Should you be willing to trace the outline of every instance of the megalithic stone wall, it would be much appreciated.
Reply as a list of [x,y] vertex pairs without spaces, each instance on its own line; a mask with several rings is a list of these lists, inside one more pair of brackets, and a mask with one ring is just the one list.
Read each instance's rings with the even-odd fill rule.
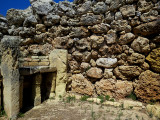
[[[52,64],[48,57],[53,50],[58,49],[63,49],[68,52],[67,59],[64,59],[68,65],[67,73],[62,70],[65,74],[59,77],[59,79],[66,80],[61,77],[68,75],[69,73],[69,81],[67,84],[67,90],[81,94],[96,96],[101,95],[109,95],[117,99],[124,98],[133,93],[136,94],[138,100],[145,102],[149,102],[155,99],[160,102],[160,95],[159,91],[160,85],[159,78],[160,74],[160,56],[159,58],[160,50],[160,0],[74,0],[74,2],[64,1],[57,3],[51,0],[30,0],[31,6],[24,10],[12,9],[8,10],[6,18],[0,16],[0,40],[4,35],[17,36],[21,37],[20,48],[20,60],[22,60],[22,66],[39,66],[43,65],[48,66]],[[152,75],[146,79],[146,82],[141,82],[148,73]],[[65,64],[62,57],[61,62],[54,62],[59,65]],[[55,59],[59,54],[55,54]],[[153,79],[158,83],[156,85]],[[66,88],[62,85],[63,90]],[[66,67],[62,67],[62,69],[66,69]]]
[[19,112],[20,108],[20,102],[19,85],[19,76],[20,78],[18,62],[19,45],[19,41],[20,41],[18,36],[4,36],[1,42],[2,46],[3,53],[1,63],[1,70],[3,78],[3,83],[4,91],[3,89],[4,103],[4,109],[6,113],[10,119],[15,119],[17,116]]

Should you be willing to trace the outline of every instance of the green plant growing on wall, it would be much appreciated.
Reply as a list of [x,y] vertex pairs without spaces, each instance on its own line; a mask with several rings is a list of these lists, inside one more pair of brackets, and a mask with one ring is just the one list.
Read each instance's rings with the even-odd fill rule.
[[18,114],[18,118],[24,117],[24,113],[19,112],[21,113]]
[[75,102],[76,99],[75,96],[69,96],[66,98],[66,102],[69,103],[73,101]]
[[80,100],[83,101],[88,101],[86,100],[90,97],[86,95],[83,96],[81,96]]
[[6,116],[6,112],[4,110],[2,106],[0,106],[0,117]]
[[107,95],[106,94],[105,99],[109,101],[110,97],[111,96]]
[[132,92],[131,94],[127,96],[127,98],[131,98],[133,100],[137,100],[137,99],[136,95]]

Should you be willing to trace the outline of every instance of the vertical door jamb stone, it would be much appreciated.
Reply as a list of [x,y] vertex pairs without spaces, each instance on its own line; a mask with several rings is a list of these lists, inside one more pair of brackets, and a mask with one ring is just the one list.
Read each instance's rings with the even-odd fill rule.
[[1,41],[1,48],[3,53],[1,63],[1,70],[3,78],[3,85],[4,89],[3,93],[4,97],[4,109],[9,119],[14,120],[12,119],[16,119],[18,114],[20,110],[20,105],[19,100],[20,96],[19,91],[19,76],[20,78],[19,69],[18,55],[19,51],[19,44],[20,38],[17,36],[4,36],[2,40]]

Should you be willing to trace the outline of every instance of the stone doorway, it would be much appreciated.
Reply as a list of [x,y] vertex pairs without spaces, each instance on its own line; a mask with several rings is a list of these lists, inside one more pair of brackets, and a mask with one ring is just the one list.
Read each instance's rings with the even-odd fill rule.
[[23,82],[21,88],[23,93],[22,94],[22,98],[21,96],[22,101],[21,112],[23,112],[23,113],[31,109],[35,106],[39,105],[40,104],[46,100],[55,96],[55,89],[56,77],[56,73],[50,72],[46,72],[48,73],[38,73],[30,75],[27,75],[23,76]]

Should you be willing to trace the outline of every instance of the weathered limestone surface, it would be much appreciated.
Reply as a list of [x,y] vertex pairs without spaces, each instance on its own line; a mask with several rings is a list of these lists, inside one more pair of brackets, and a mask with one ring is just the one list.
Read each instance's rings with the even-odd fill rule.
[[34,75],[34,79],[32,87],[33,92],[32,90],[33,96],[32,95],[34,102],[34,106],[36,106],[40,104],[41,104],[41,89],[42,75],[39,73],[38,73]]
[[152,105],[148,104],[146,107],[146,108],[150,115],[151,114],[152,114],[158,118],[160,118],[160,105]]
[[160,75],[149,70],[146,71],[141,73],[139,77],[139,80],[136,81],[135,87],[135,91],[134,91],[137,97],[146,102],[150,102],[152,100],[159,100],[160,98]]
[[93,95],[94,93],[94,87],[91,82],[86,79],[82,74],[76,74],[71,77],[72,81],[71,87],[72,85],[72,91],[75,92],[82,94]]
[[151,52],[149,54],[146,58],[146,60],[150,63],[153,70],[160,73],[160,56],[159,58],[160,54],[160,48],[156,48],[158,49],[155,49]]
[[56,83],[56,87],[55,94],[56,92],[56,96],[58,99],[60,95],[63,96],[65,94],[66,90],[66,84],[68,79],[67,78],[67,58],[68,52],[65,50],[60,49],[56,49],[52,51],[49,56],[50,64],[51,67],[56,67],[57,69]]
[[2,59],[1,64],[1,70],[3,78],[3,85],[4,89],[3,93],[4,97],[4,107],[5,111],[9,118],[14,119],[16,118],[19,112],[20,108],[20,101],[19,103],[20,95],[19,90],[20,86],[19,79],[20,76],[18,68],[18,59],[19,41],[19,37],[15,36],[4,36],[4,37],[1,42],[2,43],[3,51]]

